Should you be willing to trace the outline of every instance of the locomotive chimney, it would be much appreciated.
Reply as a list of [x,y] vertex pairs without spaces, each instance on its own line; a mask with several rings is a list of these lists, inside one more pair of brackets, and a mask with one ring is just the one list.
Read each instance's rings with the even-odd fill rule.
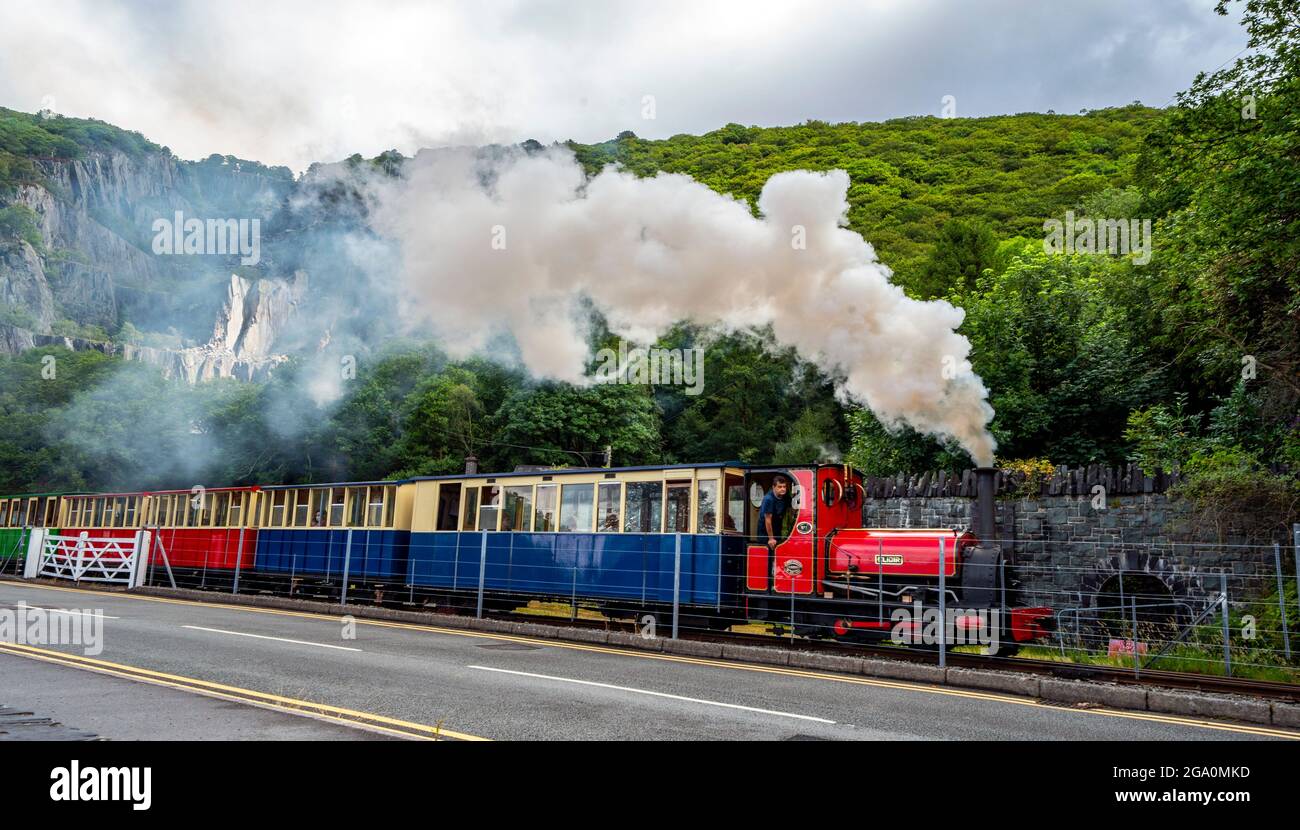
[[998,469],[993,467],[981,467],[976,469],[977,495],[974,530],[983,545],[992,545],[997,543],[997,532],[995,512],[995,495]]
[[467,475],[473,475],[478,473],[478,458],[472,454],[465,457],[465,464],[464,473]]

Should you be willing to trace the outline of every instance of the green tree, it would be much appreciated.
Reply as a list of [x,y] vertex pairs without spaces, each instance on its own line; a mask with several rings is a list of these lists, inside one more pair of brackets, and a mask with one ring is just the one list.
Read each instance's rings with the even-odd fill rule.
[[496,417],[496,443],[516,463],[576,465],[599,465],[605,446],[610,445],[616,465],[636,464],[655,460],[660,456],[661,435],[657,409],[649,389],[640,385],[598,384],[589,388],[580,388],[558,383],[544,383],[533,387],[519,389],[509,397]]
[[999,240],[991,228],[981,222],[956,219],[946,223],[911,288],[914,295],[926,299],[944,296],[950,293],[965,293],[974,290],[980,277],[987,268],[999,272],[1003,265],[999,250]]
[[[1152,312],[1163,323],[1154,341],[1175,364],[1187,387],[1198,392],[1192,406],[1204,408],[1233,388],[1246,372],[1261,390],[1258,401],[1263,417],[1291,422],[1300,401],[1300,214],[1294,209],[1300,186],[1300,123],[1293,115],[1300,107],[1300,34],[1294,3],[1281,0],[1249,0],[1241,5],[1250,51],[1227,68],[1199,76],[1147,139],[1140,168],[1151,208],[1161,217],[1156,234],[1156,254],[1162,265],[1153,273]],[[1215,10],[1224,15],[1232,4],[1224,1]]]

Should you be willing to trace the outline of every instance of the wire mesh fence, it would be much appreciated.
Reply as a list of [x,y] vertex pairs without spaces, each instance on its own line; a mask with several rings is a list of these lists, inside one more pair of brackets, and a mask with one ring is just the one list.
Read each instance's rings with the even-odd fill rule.
[[[1050,660],[1129,671],[1179,671],[1300,683],[1299,532],[1285,544],[1117,546],[1041,542],[1027,555],[1007,544],[993,569],[973,559],[973,548],[944,539],[939,568],[917,573],[886,565],[888,556],[841,572],[832,571],[834,536],[808,538],[802,554],[788,556],[783,547],[766,557],[763,541],[730,535],[539,533],[502,531],[418,533],[337,528],[276,533],[249,527],[191,533],[183,529],[154,528],[143,583],[224,593],[288,597],[350,606],[369,605],[481,617],[505,614],[623,630],[646,637],[751,637],[786,646],[910,648],[940,654],[981,654],[995,660]],[[24,550],[0,557],[0,574],[21,575]]]

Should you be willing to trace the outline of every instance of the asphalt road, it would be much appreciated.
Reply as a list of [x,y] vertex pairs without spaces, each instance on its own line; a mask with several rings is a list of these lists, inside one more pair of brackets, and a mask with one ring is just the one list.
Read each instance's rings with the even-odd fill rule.
[[20,603],[66,611],[103,610],[103,652],[89,657],[76,645],[0,646],[0,705],[23,709],[108,738],[205,739],[221,738],[298,739],[378,738],[391,736],[508,739],[738,739],[1247,740],[1272,738],[1269,728],[1200,722],[1168,716],[1062,708],[1012,696],[773,667],[745,666],[671,655],[628,652],[608,647],[357,619],[352,639],[340,618],[0,582],[0,612]]

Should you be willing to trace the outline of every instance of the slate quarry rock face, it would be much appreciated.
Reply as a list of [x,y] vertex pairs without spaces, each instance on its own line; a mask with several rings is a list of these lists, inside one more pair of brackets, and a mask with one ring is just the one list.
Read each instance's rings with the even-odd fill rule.
[[45,272],[43,262],[33,247],[27,241],[18,240],[0,244],[0,303],[19,310],[28,326],[33,332],[48,333],[54,318],[54,299]]
[[[180,216],[205,220],[247,219],[273,225],[296,185],[291,177],[229,163],[185,162],[160,149],[132,154],[116,151],[87,151],[81,159],[35,159],[41,179],[0,194],[0,209],[18,205],[33,214],[41,245],[14,238],[0,240],[0,353],[15,353],[48,344],[113,353],[159,366],[164,374],[194,382],[220,377],[263,378],[288,357],[276,349],[285,325],[294,318],[307,294],[308,279],[305,270],[265,261],[257,268],[238,274],[240,255],[168,256],[154,253],[155,222]],[[112,335],[126,321],[145,331],[174,333],[178,346],[159,348],[65,334],[70,327],[97,327]],[[261,244],[273,250],[276,242],[269,238]]]

